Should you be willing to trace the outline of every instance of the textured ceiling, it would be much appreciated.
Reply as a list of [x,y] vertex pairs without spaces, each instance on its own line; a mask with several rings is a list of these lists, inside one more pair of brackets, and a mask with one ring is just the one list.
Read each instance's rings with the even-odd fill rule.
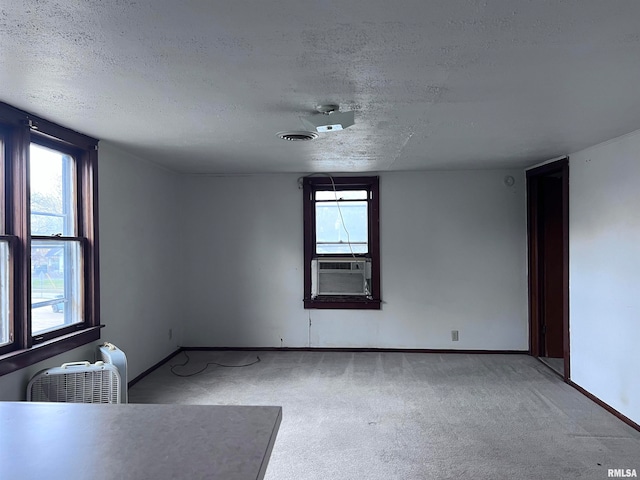
[[[320,0],[278,0],[217,2],[161,0],[11,1],[0,2],[0,100],[119,146],[175,171],[198,173],[327,172],[519,167],[569,153],[640,128],[640,3],[636,0],[442,0],[438,1]],[[356,125],[344,131],[323,134],[313,142],[286,142],[274,136],[278,131],[302,129],[300,119],[320,103],[338,103],[342,110],[356,110]]]

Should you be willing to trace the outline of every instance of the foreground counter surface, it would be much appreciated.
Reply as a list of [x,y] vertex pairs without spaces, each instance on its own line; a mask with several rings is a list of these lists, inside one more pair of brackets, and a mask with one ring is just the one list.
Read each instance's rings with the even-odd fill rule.
[[0,402],[0,478],[21,480],[26,479],[72,480],[77,479],[200,479],[251,480],[263,478],[282,417],[282,407],[259,406],[173,405],[125,404],[120,405],[56,403]]

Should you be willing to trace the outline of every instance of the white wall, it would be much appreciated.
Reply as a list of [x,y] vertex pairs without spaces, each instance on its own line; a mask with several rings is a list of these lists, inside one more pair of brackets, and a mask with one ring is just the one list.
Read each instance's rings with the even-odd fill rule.
[[[526,279],[526,221],[523,171],[486,171],[383,173],[380,182],[381,207],[382,311],[303,310],[302,195],[295,175],[212,177],[184,177],[182,185],[186,207],[182,226],[193,234],[185,241],[189,252],[183,276],[187,282],[185,313],[189,319],[184,341],[186,346],[339,347],[437,348],[526,350],[528,346]],[[502,183],[506,174],[516,176],[516,185],[508,188]],[[451,342],[452,329],[460,330],[460,342]]]
[[571,377],[573,381],[634,421],[640,423],[640,383],[638,379],[640,363],[640,131],[570,155],[570,325]]
[[[181,248],[176,226],[181,210],[177,193],[177,176],[119,150],[106,142],[101,142],[99,156],[99,208],[101,283],[101,322],[107,326],[101,332],[102,341],[110,341],[123,349],[127,355],[130,380],[174,351],[180,340],[183,319],[180,315],[180,289],[179,266]],[[37,371],[69,361],[95,360],[95,345],[87,345],[19,371],[0,377],[0,400],[23,400],[28,379]],[[168,338],[168,329],[173,329],[173,340]]]
[[[184,318],[181,314],[181,280],[179,275],[182,249],[177,223],[182,211],[177,189],[179,176],[116,149],[107,143],[101,144],[100,159],[100,237],[101,267],[101,320],[105,325],[101,339],[113,342],[127,354],[130,380],[174,351],[181,340]],[[173,336],[169,340],[170,328]]]

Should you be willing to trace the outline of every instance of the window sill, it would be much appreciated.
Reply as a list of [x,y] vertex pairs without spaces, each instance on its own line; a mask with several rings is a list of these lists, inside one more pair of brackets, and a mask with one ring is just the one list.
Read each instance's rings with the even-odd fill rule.
[[364,297],[360,297],[320,296],[313,299],[304,299],[304,309],[350,309],[373,310],[381,310],[381,300],[377,299],[372,299]]
[[16,371],[46,359],[100,339],[100,329],[104,326],[97,326],[88,328],[80,331],[71,333],[36,345],[29,349],[17,350],[0,356],[0,376]]

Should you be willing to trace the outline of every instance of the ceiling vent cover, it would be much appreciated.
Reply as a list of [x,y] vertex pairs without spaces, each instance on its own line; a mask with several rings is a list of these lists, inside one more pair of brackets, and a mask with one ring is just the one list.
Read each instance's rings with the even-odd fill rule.
[[306,131],[287,131],[283,132],[280,132],[275,135],[284,140],[291,141],[309,141],[318,138],[318,134],[314,132]]

